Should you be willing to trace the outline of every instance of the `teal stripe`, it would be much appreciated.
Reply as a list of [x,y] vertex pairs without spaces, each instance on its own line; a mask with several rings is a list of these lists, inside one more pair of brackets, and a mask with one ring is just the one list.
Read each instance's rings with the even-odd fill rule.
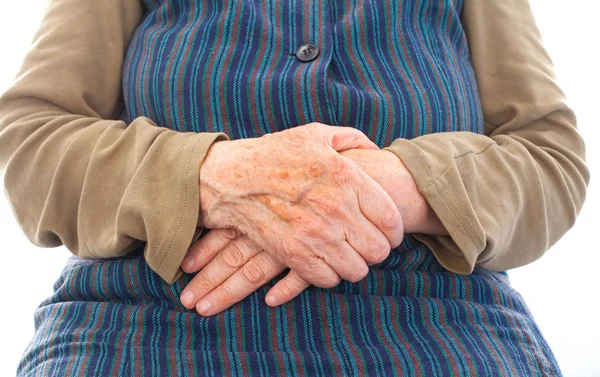
[[[393,346],[392,350],[399,358],[401,362],[401,371],[405,371],[406,375],[412,376],[417,375],[406,349],[405,345],[400,342],[393,329],[392,321],[395,320],[392,316],[389,302],[381,297],[375,298],[379,301],[382,308],[381,315],[381,322],[383,333],[381,336],[388,340]],[[423,376],[424,372],[421,364],[417,366],[421,369],[419,375]]]
[[[199,38],[201,42],[194,55],[194,64],[191,76],[194,83],[199,83],[199,91],[194,91],[191,94],[192,99],[191,116],[192,125],[197,127],[193,130],[198,131],[202,125],[200,123],[200,115],[199,111],[201,107],[198,97],[198,92],[203,96],[207,96],[205,87],[207,82],[206,77],[206,61],[201,59],[200,59],[210,42],[212,42],[210,49],[214,49],[216,42],[215,38],[209,40],[208,35],[214,24],[218,18],[218,13],[216,9],[217,0],[212,0],[211,7],[213,11],[206,21],[204,29]],[[200,71],[202,74],[202,80],[199,82],[198,76]],[[205,128],[208,125],[204,125]]]
[[[171,116],[176,130],[183,131],[182,120],[179,116],[179,112],[184,103],[184,99],[179,97],[177,88],[182,87],[186,83],[177,79],[182,72],[188,72],[189,57],[183,54],[190,42],[190,37],[192,37],[191,43],[194,44],[198,33],[193,33],[195,25],[197,25],[203,6],[202,0],[199,5],[193,0],[188,9],[188,13],[184,14],[185,20],[185,26],[181,31],[181,37],[177,39],[178,46],[175,50],[175,55],[172,62],[173,66],[172,72],[168,77],[169,81],[168,86],[168,90],[169,100],[172,106]],[[180,2],[178,6],[183,6]],[[185,64],[182,63],[185,58]]]
[[[237,119],[241,119],[244,115],[241,97],[242,79],[243,70],[239,69],[234,72],[233,101],[234,112]],[[256,20],[256,14],[253,6],[248,7],[249,16],[248,28],[250,32],[247,37],[249,40],[253,40]],[[242,49],[240,67],[245,67],[247,64],[248,58],[250,54],[250,48],[249,44],[241,43],[240,45]],[[238,128],[238,131],[241,131],[241,138],[246,138],[250,136],[245,128]],[[243,6],[242,13],[246,10]]]
[[[153,76],[151,80],[152,94],[153,102],[156,109],[157,110],[155,116],[159,121],[160,124],[167,124],[167,120],[168,118],[164,101],[160,101],[164,91],[163,79],[158,75],[161,71],[161,75],[168,65],[170,58],[169,56],[165,59],[161,59],[155,63],[159,66],[153,70]],[[160,43],[157,39],[158,49],[157,56],[165,56],[166,45],[171,41],[172,36],[176,33],[178,33],[182,26],[183,15],[177,16],[177,23],[173,24],[173,16],[169,16],[169,10],[172,10],[172,7],[163,7],[164,11],[162,13],[165,30],[160,37]],[[177,0],[173,0],[180,5]]]

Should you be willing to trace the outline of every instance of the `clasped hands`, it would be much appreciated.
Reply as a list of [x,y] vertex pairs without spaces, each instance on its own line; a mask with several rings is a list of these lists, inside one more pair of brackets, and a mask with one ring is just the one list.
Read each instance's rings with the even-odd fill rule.
[[196,308],[199,314],[206,316],[217,314],[243,299],[289,267],[290,271],[269,290],[265,298],[267,305],[276,306],[291,300],[312,284],[324,288],[334,287],[343,279],[353,282],[363,279],[368,273],[370,265],[382,262],[401,241],[405,231],[436,230],[440,233],[439,222],[432,221],[432,212],[414,185],[414,181],[398,157],[390,152],[381,150],[357,129],[313,123],[256,138],[219,142],[211,147],[200,169],[200,209],[198,225],[212,229],[190,247],[181,267],[187,273],[199,272],[184,289],[180,298],[186,309]]

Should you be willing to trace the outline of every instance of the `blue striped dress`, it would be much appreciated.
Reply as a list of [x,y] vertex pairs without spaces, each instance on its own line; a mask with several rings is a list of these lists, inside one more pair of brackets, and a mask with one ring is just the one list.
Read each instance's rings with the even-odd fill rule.
[[[520,295],[511,288],[506,273],[476,269],[470,276],[456,275],[444,269],[424,244],[409,235],[359,283],[344,282],[332,289],[311,287],[291,302],[273,309],[264,304],[265,293],[282,275],[223,313],[207,318],[182,307],[178,297],[193,275],[185,275],[169,286],[144,261],[141,247],[125,257],[110,259],[83,259],[72,257],[54,286],[54,294],[43,302],[35,313],[36,332],[19,365],[18,376],[527,376],[559,376],[561,371]],[[483,118],[467,41],[461,22],[461,0],[142,0],[146,11],[127,49],[123,67],[124,121],[144,115],[162,126],[181,131],[226,132],[232,139],[253,137],[312,122],[356,127],[382,148],[397,138],[413,138],[427,133],[457,131],[483,132]],[[320,48],[317,58],[306,63],[296,58],[296,50],[307,42]]]

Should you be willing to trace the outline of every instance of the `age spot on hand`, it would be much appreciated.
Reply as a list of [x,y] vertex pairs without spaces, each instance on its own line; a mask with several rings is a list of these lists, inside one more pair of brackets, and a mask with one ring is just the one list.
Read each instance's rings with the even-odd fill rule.
[[309,173],[311,177],[316,178],[320,177],[321,175],[321,169],[318,167],[314,165],[310,167]]
[[291,222],[294,218],[294,215],[291,213],[290,206],[274,198],[275,200],[269,197],[264,195],[259,195],[261,196],[257,196],[257,200],[266,206],[272,212],[278,216],[287,223]]

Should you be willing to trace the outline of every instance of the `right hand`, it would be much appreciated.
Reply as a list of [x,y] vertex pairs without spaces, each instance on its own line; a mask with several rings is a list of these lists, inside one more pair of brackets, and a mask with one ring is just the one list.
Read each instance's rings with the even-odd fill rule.
[[368,265],[381,262],[389,255],[390,249],[399,245],[403,237],[403,225],[400,213],[387,193],[354,163],[336,152],[356,148],[378,149],[365,135],[356,129],[318,124],[309,124],[257,138],[218,142],[211,147],[200,170],[200,210],[199,225],[210,228],[235,228],[311,284],[327,288],[335,286],[343,279],[354,282],[361,280],[368,272]]

